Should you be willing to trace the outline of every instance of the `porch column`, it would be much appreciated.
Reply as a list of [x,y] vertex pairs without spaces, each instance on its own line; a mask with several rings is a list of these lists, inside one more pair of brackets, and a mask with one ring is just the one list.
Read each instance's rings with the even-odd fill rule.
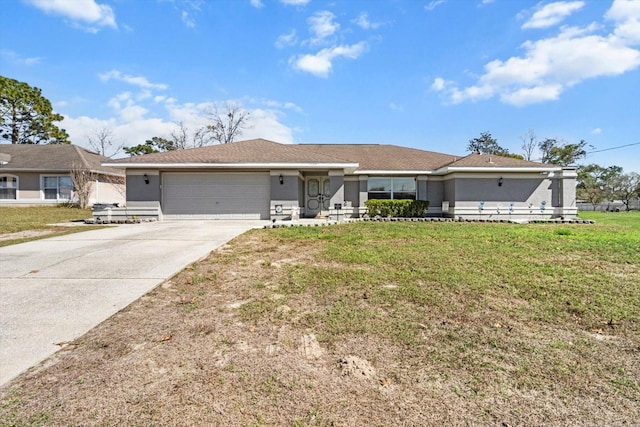
[[572,167],[565,167],[559,175],[558,184],[560,195],[560,207],[563,216],[573,217],[577,216],[576,194],[577,176],[576,169]]
[[339,171],[329,171],[330,185],[330,209],[333,209],[335,204],[344,204],[344,171]]
[[366,211],[366,207],[365,203],[368,199],[368,175],[361,175],[357,178],[359,178],[359,200],[357,216],[362,216]]
[[416,187],[417,185],[416,192],[416,200],[421,200],[423,201],[428,200],[427,187],[427,176],[423,175],[418,175],[416,181]]

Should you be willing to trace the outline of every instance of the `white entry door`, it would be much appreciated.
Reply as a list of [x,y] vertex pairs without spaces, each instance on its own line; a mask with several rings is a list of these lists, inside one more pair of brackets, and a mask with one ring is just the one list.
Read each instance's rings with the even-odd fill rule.
[[311,217],[328,214],[328,212],[330,205],[330,179],[327,177],[309,177],[306,181],[306,216]]

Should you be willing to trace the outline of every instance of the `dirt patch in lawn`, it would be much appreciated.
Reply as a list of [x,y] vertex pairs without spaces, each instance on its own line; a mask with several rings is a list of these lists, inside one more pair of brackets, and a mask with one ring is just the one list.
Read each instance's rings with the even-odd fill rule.
[[[640,417],[639,365],[640,347],[637,330],[624,325],[604,325],[597,329],[586,329],[577,323],[561,327],[545,321],[511,315],[528,307],[528,302],[495,294],[469,311],[469,295],[463,288],[449,292],[443,305],[433,305],[411,293],[405,282],[368,282],[372,269],[337,263],[322,256],[323,242],[300,239],[281,239],[276,232],[265,230],[247,233],[165,283],[1,389],[0,425],[217,425],[221,426],[286,425],[354,426],[359,425],[634,425]],[[338,281],[326,275],[337,268],[342,271]]]

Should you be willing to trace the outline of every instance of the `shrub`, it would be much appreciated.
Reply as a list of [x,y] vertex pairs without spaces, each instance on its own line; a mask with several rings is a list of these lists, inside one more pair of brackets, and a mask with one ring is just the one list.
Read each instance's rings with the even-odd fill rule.
[[385,199],[372,199],[365,202],[365,206],[367,207],[369,216],[394,217],[414,218],[421,217],[426,217],[429,205],[429,201],[402,199],[389,200]]

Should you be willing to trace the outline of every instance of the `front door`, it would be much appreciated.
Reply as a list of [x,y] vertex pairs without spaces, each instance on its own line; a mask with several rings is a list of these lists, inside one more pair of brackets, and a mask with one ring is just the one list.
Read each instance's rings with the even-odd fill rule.
[[328,214],[330,203],[330,179],[327,177],[309,177],[306,182],[306,217],[315,217],[319,215],[324,215]]

